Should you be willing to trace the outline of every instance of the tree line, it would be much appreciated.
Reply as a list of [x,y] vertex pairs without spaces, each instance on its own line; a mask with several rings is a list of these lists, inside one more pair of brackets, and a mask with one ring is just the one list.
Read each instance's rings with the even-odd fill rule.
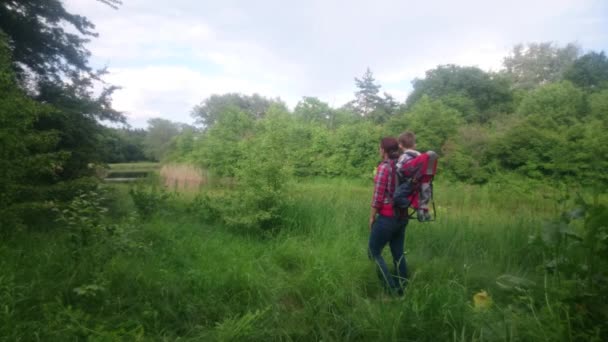
[[[379,138],[384,135],[396,135],[405,130],[417,133],[419,149],[436,151],[442,155],[441,169],[444,176],[460,181],[482,184],[498,175],[513,174],[540,180],[606,185],[608,177],[603,170],[608,169],[608,139],[604,133],[608,123],[608,60],[604,52],[592,51],[582,54],[580,48],[573,44],[561,46],[551,43],[533,43],[526,45],[517,45],[504,60],[504,68],[496,72],[488,72],[476,67],[452,65],[442,65],[426,72],[425,78],[413,80],[413,90],[404,102],[399,102],[387,93],[380,94],[381,85],[377,83],[369,69],[361,78],[355,78],[354,99],[340,108],[334,108],[315,97],[304,97],[291,112],[280,99],[271,99],[256,95],[228,94],[211,96],[194,108],[192,114],[203,129],[176,136],[172,149],[168,150],[165,158],[195,163],[222,176],[235,176],[239,160],[262,153],[250,145],[262,134],[281,134],[279,157],[292,175],[301,176],[328,176],[367,177],[377,162],[376,149]],[[261,128],[275,120],[282,132],[268,132]]]

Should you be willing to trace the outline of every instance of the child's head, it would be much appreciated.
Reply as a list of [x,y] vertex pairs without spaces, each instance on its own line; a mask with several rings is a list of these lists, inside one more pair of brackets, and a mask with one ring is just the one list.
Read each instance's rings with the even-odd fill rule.
[[398,139],[399,145],[401,149],[414,149],[416,145],[416,141],[414,132],[407,131],[403,133],[398,137]]

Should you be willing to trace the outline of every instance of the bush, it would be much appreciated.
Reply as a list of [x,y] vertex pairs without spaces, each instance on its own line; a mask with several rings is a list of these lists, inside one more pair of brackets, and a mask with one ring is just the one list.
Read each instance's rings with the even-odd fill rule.
[[608,322],[608,307],[606,303],[608,296],[608,225],[608,206],[600,204],[597,197],[591,203],[579,196],[577,206],[573,209],[564,211],[559,218],[544,225],[538,234],[530,237],[530,244],[541,250],[544,258],[543,268],[549,273],[554,275],[558,281],[556,288],[549,289],[547,295],[568,306],[567,313],[573,317],[574,328],[580,332],[582,340],[590,340],[595,337],[605,341],[608,336],[607,330],[600,331],[596,328]]
[[448,139],[456,134],[458,128],[464,121],[461,113],[457,110],[446,105],[441,100],[434,100],[424,94],[409,111],[395,118],[390,124],[392,127],[396,127],[398,130],[395,135],[406,129],[415,132],[418,149],[422,151],[431,150],[441,153],[443,145]]
[[13,196],[8,205],[0,206],[0,231],[8,232],[17,228],[49,229],[57,217],[56,213],[53,209],[59,206],[69,205],[72,200],[83,194],[98,191],[99,182],[96,178],[88,177],[67,181],[59,182],[55,184],[43,186],[17,185],[13,186],[17,194]]
[[156,213],[166,207],[168,201],[171,196],[172,195],[163,189],[159,190],[155,187],[153,187],[148,190],[142,187],[130,188],[129,193],[133,201],[137,214],[144,220],[148,220]]
[[541,87],[527,94],[524,98],[518,109],[520,114],[530,118],[535,126],[550,129],[571,125],[576,123],[585,116],[585,106],[584,93],[569,82],[564,82],[548,84]]
[[275,228],[280,224],[282,211],[288,203],[287,194],[285,190],[285,184],[291,172],[285,162],[286,148],[283,144],[289,114],[278,108],[271,108],[264,119],[259,122],[258,133],[255,138],[250,140],[247,146],[246,157],[241,160],[237,169],[237,186],[228,199],[228,204],[223,210],[224,221],[229,225],[253,230],[260,229],[266,230]]
[[226,201],[221,197],[217,196],[212,198],[207,194],[199,193],[188,205],[186,211],[189,216],[195,217],[200,220],[204,222],[214,222],[221,218],[221,208],[213,203],[218,203],[222,204]]
[[491,177],[488,162],[485,157],[487,147],[490,141],[490,135],[488,131],[485,127],[478,125],[469,125],[460,128],[454,137],[446,141],[443,147],[443,152],[445,157],[441,162],[441,169],[446,171],[457,180],[467,182],[479,184],[486,183]]
[[71,251],[76,258],[82,253],[83,249],[103,240],[103,235],[112,233],[114,226],[105,224],[104,219],[107,209],[101,205],[104,196],[97,192],[84,192],[74,198],[64,207],[54,207],[57,217],[56,221],[64,227],[68,232]]

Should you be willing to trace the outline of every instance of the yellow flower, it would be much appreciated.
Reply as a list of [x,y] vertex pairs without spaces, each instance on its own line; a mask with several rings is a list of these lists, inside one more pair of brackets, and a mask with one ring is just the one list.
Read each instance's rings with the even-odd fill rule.
[[479,311],[485,310],[490,308],[493,302],[492,299],[484,289],[473,296],[473,300],[474,308]]

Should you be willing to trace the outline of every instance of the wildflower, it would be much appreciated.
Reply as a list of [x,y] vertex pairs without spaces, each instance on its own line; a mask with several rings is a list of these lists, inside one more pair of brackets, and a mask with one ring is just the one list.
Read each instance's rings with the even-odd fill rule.
[[489,295],[484,289],[473,296],[473,300],[474,308],[479,311],[485,310],[490,308],[492,304],[492,299]]

